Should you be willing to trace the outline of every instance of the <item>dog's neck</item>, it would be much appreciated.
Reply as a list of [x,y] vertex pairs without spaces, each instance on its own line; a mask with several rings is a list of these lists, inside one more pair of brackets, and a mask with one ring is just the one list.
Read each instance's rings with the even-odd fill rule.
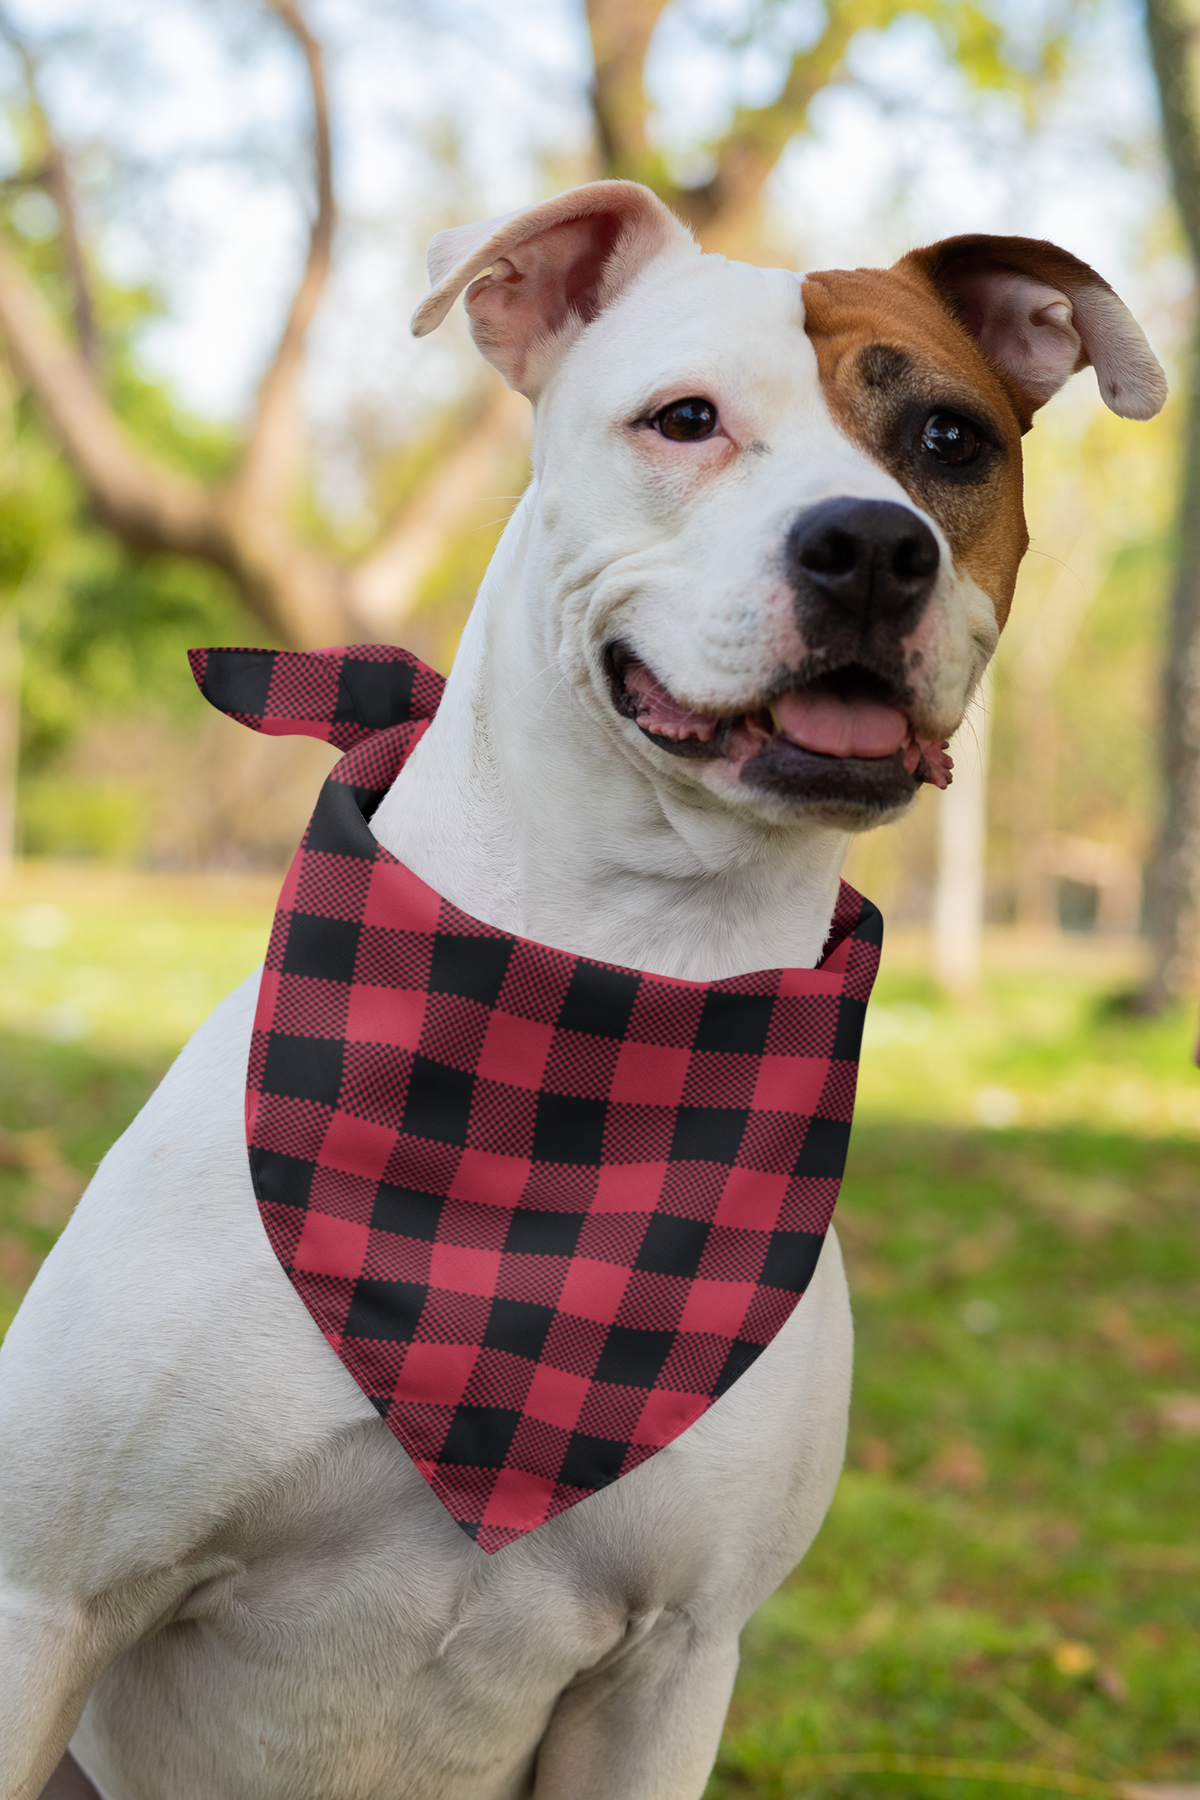
[[674,782],[654,779],[627,754],[616,731],[593,716],[594,700],[573,690],[556,657],[557,607],[542,604],[528,554],[528,526],[536,495],[531,492],[513,518],[472,614],[436,717],[371,821],[383,845],[454,905],[492,925],[563,950],[675,977],[712,980],[771,966],[813,967],[829,930],[848,835],[823,824],[771,826]]

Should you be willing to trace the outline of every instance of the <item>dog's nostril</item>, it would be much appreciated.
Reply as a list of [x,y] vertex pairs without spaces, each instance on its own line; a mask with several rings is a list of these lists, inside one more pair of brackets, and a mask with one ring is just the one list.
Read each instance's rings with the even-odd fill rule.
[[925,580],[937,572],[939,557],[936,541],[926,527],[916,531],[896,544],[892,560],[892,571],[902,581]]
[[829,575],[849,574],[854,570],[860,553],[860,545],[857,539],[846,531],[832,528],[814,536],[801,547],[798,558],[801,567],[814,574]]
[[933,532],[912,508],[893,502],[841,497],[819,503],[796,518],[785,543],[785,563],[802,607],[813,613],[810,625],[855,619],[862,626],[872,619],[914,622],[931,594],[939,569],[939,548]]

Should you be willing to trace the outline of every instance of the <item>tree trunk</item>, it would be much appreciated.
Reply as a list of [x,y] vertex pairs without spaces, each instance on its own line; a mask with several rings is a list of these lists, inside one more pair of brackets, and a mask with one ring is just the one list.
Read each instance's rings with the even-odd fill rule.
[[1020,722],[1019,763],[1021,778],[1021,826],[1018,836],[1016,863],[1016,914],[1019,927],[1036,931],[1054,930],[1058,924],[1056,879],[1047,851],[1056,826],[1057,751],[1058,729],[1052,685],[1025,684],[1021,687],[1015,696]]
[[1032,615],[1025,599],[1020,620],[1010,622],[1003,644],[1008,653],[1019,725],[1022,820],[1017,857],[1017,915],[1020,926],[1052,931],[1058,927],[1057,873],[1053,865],[1053,846],[1057,823],[1058,729],[1055,682],[1066,662],[1111,561],[1106,545],[1099,544],[1097,523],[1089,517],[1081,494],[1068,488],[1055,496],[1055,516],[1065,526],[1075,513],[1081,525]]
[[6,880],[11,872],[16,851],[17,821],[17,784],[20,720],[20,693],[21,661],[17,607],[11,599],[0,614],[0,882]]
[[1188,414],[1181,487],[1174,575],[1161,684],[1160,760],[1163,786],[1163,813],[1159,838],[1147,870],[1147,921],[1154,953],[1153,973],[1142,1003],[1151,1012],[1195,990],[1200,972],[1200,381],[1200,321],[1198,317],[1190,350],[1188,373]]
[[[392,640],[420,597],[422,584],[443,557],[453,531],[463,529],[473,507],[500,478],[523,484],[527,477],[531,414],[524,397],[499,386],[474,426],[439,465],[397,522],[348,574],[348,596],[355,621],[366,630]],[[503,511],[510,497],[493,495]]]
[[987,848],[987,783],[993,682],[989,667],[954,740],[954,772],[951,787],[938,796],[938,868],[934,902],[932,954],[935,977],[944,991],[957,998],[970,998],[980,987]]
[[[1195,989],[1200,972],[1200,315],[1194,324],[1187,373],[1187,422],[1179,508],[1176,556],[1162,682],[1160,757],[1163,783],[1163,814],[1158,842],[1147,869],[1147,919],[1154,951],[1153,973],[1142,1003],[1151,1012]],[[1197,23],[1191,11],[1174,0],[1146,0],[1146,24],[1161,106],[1164,142],[1174,193],[1197,281],[1200,285],[1200,130],[1195,93]]]

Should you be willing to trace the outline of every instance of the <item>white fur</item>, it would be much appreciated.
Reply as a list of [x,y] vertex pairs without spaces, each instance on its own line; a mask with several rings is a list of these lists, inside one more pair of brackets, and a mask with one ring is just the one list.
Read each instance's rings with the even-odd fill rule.
[[[323,1339],[267,1246],[248,1179],[242,1103],[255,980],[218,1007],[104,1163],[28,1296],[0,1359],[0,1797],[33,1800],[68,1744],[109,1800],[697,1800],[716,1750],[745,1619],[805,1551],[831,1499],[843,1452],[851,1363],[851,1319],[836,1237],[830,1234],[808,1293],[761,1359],[691,1429],[631,1474],[489,1559],[458,1530]],[[590,328],[548,312],[554,331],[532,343],[537,307],[499,305],[495,287],[554,281],[553,239],[529,259],[520,230],[475,231],[438,252],[439,307],[474,280],[497,357],[538,370],[534,479],[491,568],[436,720],[374,819],[382,842],[475,916],[555,945],[671,975],[714,978],[761,966],[814,964],[827,934],[847,832],[736,785],[719,765],[670,758],[612,708],[601,653],[615,632],[690,706],[736,712],[803,649],[777,548],[798,509],[835,493],[912,502],[897,483],[836,431],[823,400],[796,277],[702,257],[641,198]],[[943,536],[928,518],[944,556],[936,593],[920,629],[919,703],[929,736],[953,729],[996,638],[988,597],[956,574]],[[636,422],[671,397],[701,391],[719,403],[722,436],[704,445],[672,446]]]

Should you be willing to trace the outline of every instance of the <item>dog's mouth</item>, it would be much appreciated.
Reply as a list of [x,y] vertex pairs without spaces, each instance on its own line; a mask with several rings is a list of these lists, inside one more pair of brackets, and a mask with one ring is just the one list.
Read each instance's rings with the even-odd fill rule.
[[905,803],[923,782],[945,789],[950,784],[952,764],[946,744],[919,736],[901,693],[888,679],[859,664],[849,663],[792,686],[748,710],[726,716],[692,709],[680,702],[639,658],[623,646],[613,645],[607,655],[613,705],[653,742],[674,755],[725,762],[740,780],[791,799],[850,805],[854,810],[883,811]]

